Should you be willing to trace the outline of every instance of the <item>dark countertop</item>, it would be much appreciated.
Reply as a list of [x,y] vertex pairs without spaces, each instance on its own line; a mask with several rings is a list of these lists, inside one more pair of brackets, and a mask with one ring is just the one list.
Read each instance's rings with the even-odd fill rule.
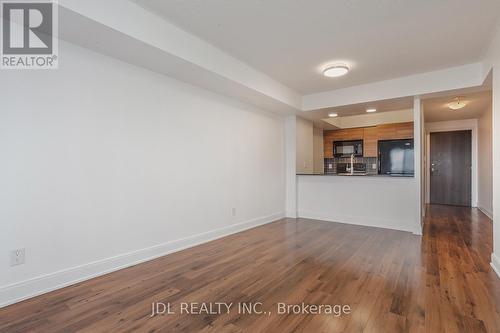
[[374,177],[395,178],[414,178],[414,175],[393,175],[375,174],[371,174],[361,175],[359,174],[347,175],[331,173],[317,174],[319,173],[311,174],[307,174],[301,173],[295,175],[300,176],[325,176],[346,177]]

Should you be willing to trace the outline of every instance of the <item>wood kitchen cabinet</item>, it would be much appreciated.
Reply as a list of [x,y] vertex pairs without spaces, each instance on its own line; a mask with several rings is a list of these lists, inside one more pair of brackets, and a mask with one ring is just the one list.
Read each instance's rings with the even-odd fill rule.
[[402,123],[397,126],[396,133],[397,139],[409,139],[414,138],[414,126],[413,122],[409,122],[411,123]]
[[364,157],[377,157],[378,153],[378,129],[375,125],[374,127],[367,127],[363,129],[364,136],[363,137],[364,142],[363,147],[364,153]]
[[378,132],[378,140],[404,139],[413,138],[413,123],[411,122],[409,123],[402,123],[383,125],[377,126]]
[[342,129],[338,130],[324,131],[324,158],[333,158],[333,142],[337,141],[356,140],[364,140],[364,157],[377,157],[378,153],[378,140],[407,139],[414,137],[413,128],[413,122],[406,122],[402,123],[387,124],[369,127],[359,128]]
[[363,128],[352,128],[348,129],[342,129],[338,130],[324,131],[324,158],[333,158],[333,142],[337,141],[356,140],[363,140]]

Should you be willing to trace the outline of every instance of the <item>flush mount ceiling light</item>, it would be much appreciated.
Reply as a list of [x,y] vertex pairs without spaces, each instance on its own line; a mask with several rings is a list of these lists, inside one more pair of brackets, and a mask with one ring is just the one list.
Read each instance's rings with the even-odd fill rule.
[[346,65],[341,64],[343,65],[338,65],[330,66],[323,70],[323,75],[327,77],[339,77],[344,75],[348,73],[349,69],[350,68]]
[[368,113],[373,113],[377,111],[375,108],[370,108],[365,111]]
[[329,112],[328,117],[333,118],[338,116],[338,114],[336,113],[330,113]]
[[447,104],[448,107],[453,110],[457,110],[462,108],[466,106],[467,104],[467,102],[462,100],[462,98],[461,97],[457,97],[453,102]]

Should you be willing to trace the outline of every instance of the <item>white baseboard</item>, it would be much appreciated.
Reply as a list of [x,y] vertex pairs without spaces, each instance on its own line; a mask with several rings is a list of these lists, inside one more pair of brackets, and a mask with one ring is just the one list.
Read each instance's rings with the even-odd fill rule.
[[491,258],[491,262],[490,264],[493,269],[499,278],[500,278],[500,258],[493,253],[492,252]]
[[[305,218],[348,224],[359,225],[380,228],[396,230],[408,232],[412,233],[416,235],[422,235],[421,227],[420,225],[413,227],[406,225],[401,225],[401,221],[399,220],[380,219],[376,218],[368,217],[332,215],[313,212],[307,211],[299,211],[297,215],[301,218]],[[409,221],[407,224],[411,224]]]
[[188,248],[258,226],[272,222],[282,218],[286,215],[283,211],[271,215],[262,217],[203,233],[172,241],[105,259],[70,268],[5,286],[0,287],[0,308],[39,295],[71,285],[99,276],[128,267]]
[[487,209],[483,206],[479,204],[477,207],[477,208],[492,220],[493,220],[493,212]]

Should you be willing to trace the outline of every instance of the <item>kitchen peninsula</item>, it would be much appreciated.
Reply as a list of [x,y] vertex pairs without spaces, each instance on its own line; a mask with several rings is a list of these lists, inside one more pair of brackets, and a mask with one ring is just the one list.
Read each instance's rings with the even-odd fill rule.
[[362,127],[323,131],[323,148],[324,160],[323,171],[304,174],[297,173],[297,211],[299,217],[336,222],[372,226],[406,231],[419,234],[418,211],[416,204],[418,197],[416,189],[417,181],[414,176],[414,122],[402,122]]

